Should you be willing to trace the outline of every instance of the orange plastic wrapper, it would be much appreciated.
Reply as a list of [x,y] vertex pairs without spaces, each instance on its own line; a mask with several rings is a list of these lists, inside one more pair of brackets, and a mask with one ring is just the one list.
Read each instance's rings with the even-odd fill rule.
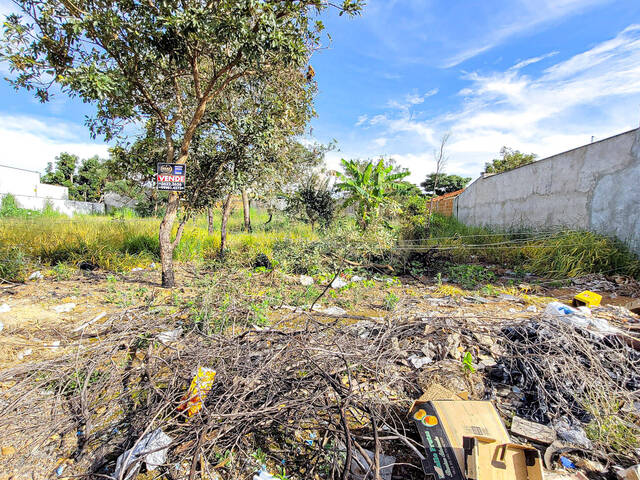
[[216,373],[216,371],[212,369],[204,367],[199,367],[197,372],[193,379],[187,392],[181,399],[185,402],[179,406],[177,410],[181,411],[186,410],[189,417],[190,417],[197,413],[202,409],[203,403],[208,393],[212,388]]

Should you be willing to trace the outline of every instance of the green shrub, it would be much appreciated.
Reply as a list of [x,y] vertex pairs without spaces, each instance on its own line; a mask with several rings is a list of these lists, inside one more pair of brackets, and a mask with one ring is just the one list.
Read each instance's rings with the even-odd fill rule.
[[120,251],[128,254],[135,255],[143,253],[147,253],[157,259],[160,257],[160,252],[159,239],[157,235],[143,234],[139,234],[124,239],[123,244]]
[[460,265],[452,265],[447,268],[447,274],[452,282],[457,283],[467,289],[471,289],[475,288],[480,284],[489,283],[495,280],[495,274],[481,265],[462,264]]
[[20,247],[14,246],[13,246],[0,250],[0,281],[17,282],[24,282],[26,278],[28,264],[27,257]]

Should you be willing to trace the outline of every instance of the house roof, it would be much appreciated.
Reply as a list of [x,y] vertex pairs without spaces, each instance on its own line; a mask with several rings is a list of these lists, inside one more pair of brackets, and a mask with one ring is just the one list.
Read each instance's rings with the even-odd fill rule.
[[455,197],[462,193],[465,189],[464,188],[459,190],[452,192],[447,193],[443,195],[436,197],[435,196],[432,201],[437,202],[448,198]]

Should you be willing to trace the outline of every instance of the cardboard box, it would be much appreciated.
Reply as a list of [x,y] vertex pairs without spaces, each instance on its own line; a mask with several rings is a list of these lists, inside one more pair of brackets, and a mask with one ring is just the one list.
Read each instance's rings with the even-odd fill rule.
[[[418,401],[413,404],[410,415],[417,427],[426,450],[423,466],[427,480],[490,480],[497,479],[538,480],[542,478],[541,464],[537,450],[512,444],[509,435],[496,410],[490,401],[437,400],[424,402]],[[528,469],[531,462],[531,475]],[[538,470],[540,476],[535,475]],[[537,460],[533,462],[534,455]]]

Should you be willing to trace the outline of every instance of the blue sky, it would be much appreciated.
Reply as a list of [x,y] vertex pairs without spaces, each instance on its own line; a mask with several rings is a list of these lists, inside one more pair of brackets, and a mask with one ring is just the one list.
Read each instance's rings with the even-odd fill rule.
[[[396,0],[371,0],[360,17],[352,19],[330,15],[324,20],[332,40],[312,58],[319,89],[310,139],[325,142],[336,139],[340,150],[328,153],[329,167],[338,167],[340,157],[376,158],[381,155],[392,158],[412,171],[411,179],[419,183],[434,167],[433,152],[443,134],[450,132],[447,172],[476,177],[504,144],[543,157],[585,144],[638,126],[640,119],[640,3],[636,0]],[[70,151],[85,156],[97,153],[105,156],[107,145],[90,139],[82,121],[91,108],[76,101],[60,97],[43,106],[24,92],[16,92],[4,83],[0,87],[0,139],[4,148],[0,163],[41,170],[59,151]],[[9,12],[8,0],[0,0],[0,14]]]

